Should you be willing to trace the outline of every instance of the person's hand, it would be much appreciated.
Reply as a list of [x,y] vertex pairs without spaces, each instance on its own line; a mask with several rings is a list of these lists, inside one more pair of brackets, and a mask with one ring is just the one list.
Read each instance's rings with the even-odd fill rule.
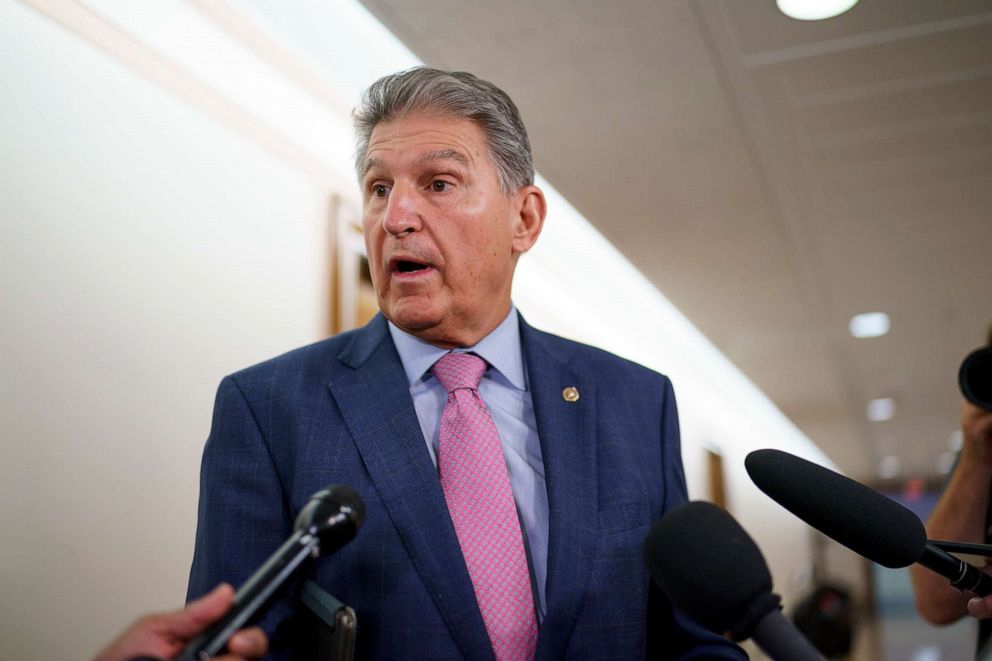
[[[988,595],[983,597],[977,596],[970,599],[967,603],[967,610],[970,615],[977,619],[987,619],[992,618],[992,595]],[[982,570],[986,575],[992,575],[992,560],[987,558],[986,563]]]
[[971,616],[977,619],[987,619],[992,617],[992,595],[984,597],[975,597],[969,600],[967,606],[968,611]]
[[965,442],[985,445],[987,452],[992,444],[992,412],[966,401],[961,407],[961,431],[964,435]]
[[[96,657],[95,661],[128,661],[136,657],[152,657],[165,660],[171,659],[181,652],[186,643],[222,617],[230,609],[234,599],[234,590],[230,585],[223,583],[206,595],[177,611],[147,615],[139,619]],[[239,631],[229,641],[227,655],[215,657],[216,661],[248,661],[261,658],[268,650],[268,639],[259,627]]]
[[961,413],[961,424],[964,445],[963,450],[965,454],[970,453],[985,463],[992,465],[992,412],[979,407],[965,400],[962,406]]

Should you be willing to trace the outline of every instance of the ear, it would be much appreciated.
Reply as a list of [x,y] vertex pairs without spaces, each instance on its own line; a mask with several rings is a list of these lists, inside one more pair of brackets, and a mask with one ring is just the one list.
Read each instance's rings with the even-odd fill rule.
[[516,215],[514,219],[512,246],[515,255],[522,254],[531,248],[536,242],[542,229],[546,213],[546,202],[543,192],[535,185],[529,185],[520,188],[515,195],[515,205]]

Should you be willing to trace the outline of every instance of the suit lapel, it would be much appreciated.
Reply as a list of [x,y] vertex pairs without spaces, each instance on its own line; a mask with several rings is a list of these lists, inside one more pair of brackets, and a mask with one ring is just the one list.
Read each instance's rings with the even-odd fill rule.
[[450,518],[434,465],[429,456],[409,391],[401,362],[389,335],[386,321],[379,315],[367,326],[358,332],[338,358],[352,369],[328,384],[372,480],[415,566],[466,659],[493,659],[492,650]]
[[[569,364],[570,356],[563,352],[564,345],[531,328],[521,318],[521,336],[543,458],[549,502],[549,534],[547,592],[547,612],[539,634],[537,658],[555,659],[564,656],[568,639],[580,607],[594,551],[598,495],[595,435],[595,385],[592,379]],[[575,387],[580,395],[577,401],[566,401],[562,391],[568,387]]]

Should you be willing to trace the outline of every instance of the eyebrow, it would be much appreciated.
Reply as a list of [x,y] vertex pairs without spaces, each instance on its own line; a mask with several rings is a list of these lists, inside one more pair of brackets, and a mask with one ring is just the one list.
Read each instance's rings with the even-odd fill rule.
[[[448,160],[454,161],[464,166],[469,166],[469,159],[460,151],[453,149],[445,149],[427,152],[419,156],[412,164],[418,166],[430,162]],[[381,165],[381,160],[375,157],[371,157],[366,161],[362,170],[362,179],[366,176],[370,170],[377,166]]]

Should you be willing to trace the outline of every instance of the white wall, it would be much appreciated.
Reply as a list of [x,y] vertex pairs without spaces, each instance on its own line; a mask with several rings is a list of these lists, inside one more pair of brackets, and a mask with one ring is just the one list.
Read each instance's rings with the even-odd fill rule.
[[0,465],[0,659],[82,659],[143,610],[181,605],[192,549],[199,457],[209,425],[214,388],[225,373],[319,337],[324,318],[321,306],[327,249],[320,232],[324,201],[308,179],[20,3],[0,4],[0,83],[5,101],[0,107],[0,279],[2,283]]
[[[142,611],[179,606],[183,599],[193,540],[199,457],[208,428],[214,388],[223,374],[320,337],[326,320],[329,242],[325,203],[332,190],[354,196],[349,152],[339,142],[349,118],[327,94],[357,99],[352,79],[318,98],[231,37],[190,5],[164,0],[135,3],[100,0],[74,14],[49,15],[14,0],[0,0],[0,232],[0,619],[0,658],[83,659]],[[724,456],[731,509],[754,535],[770,560],[778,589],[791,596],[802,586],[809,557],[807,529],[755,491],[741,468],[747,450],[773,445],[823,461],[822,455],[673,308],[551,191],[552,211],[538,250],[523,260],[514,296],[530,322],[622,353],[673,376],[682,412],[685,465],[692,495],[704,494],[703,446],[718,447]],[[376,65],[398,70],[409,64],[403,53]],[[269,2],[241,0],[236,4],[274,10]],[[363,40],[382,57],[381,38]],[[339,7],[353,19],[361,13],[343,2]],[[367,66],[376,55],[351,53]]]

